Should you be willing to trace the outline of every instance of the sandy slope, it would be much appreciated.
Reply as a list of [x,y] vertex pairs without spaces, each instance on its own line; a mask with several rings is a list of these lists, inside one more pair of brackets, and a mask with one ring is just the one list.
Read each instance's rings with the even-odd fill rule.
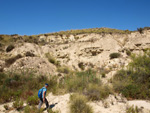
[[[150,102],[145,100],[136,100],[128,101],[124,98],[119,95],[113,96],[115,95],[110,95],[108,98],[103,101],[100,101],[88,102],[89,105],[92,106],[94,113],[126,113],[126,109],[129,107],[134,106],[134,107],[136,106],[140,109],[140,113],[150,113]],[[71,94],[67,94],[63,95],[55,96],[51,93],[47,95],[47,100],[48,98],[49,103],[52,108],[53,111],[59,111],[59,113],[69,113],[69,98]],[[7,113],[5,112],[13,113],[17,113],[19,112],[15,110],[7,111],[5,110],[3,106],[6,104],[3,104],[4,105],[0,105],[0,113]],[[6,103],[11,107],[12,105],[12,101],[11,103]],[[43,105],[43,109],[45,107],[44,103]],[[47,111],[44,111],[44,113],[47,113]]]

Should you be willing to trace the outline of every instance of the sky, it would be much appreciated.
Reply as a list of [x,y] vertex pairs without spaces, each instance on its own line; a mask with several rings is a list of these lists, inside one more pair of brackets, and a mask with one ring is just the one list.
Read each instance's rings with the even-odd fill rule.
[[106,27],[124,30],[128,29],[129,30],[137,30],[137,28],[142,27],[149,26],[150,28],[150,0],[0,0],[0,34],[9,34],[30,35],[34,35],[55,32],[75,29],[96,28]]

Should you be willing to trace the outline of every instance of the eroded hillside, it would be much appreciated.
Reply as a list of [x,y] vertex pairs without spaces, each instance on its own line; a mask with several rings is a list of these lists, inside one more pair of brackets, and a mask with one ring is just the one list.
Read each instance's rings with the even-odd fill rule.
[[[38,73],[43,74],[52,74],[56,75],[60,73],[57,71],[58,65],[62,67],[64,66],[68,67],[73,70],[85,70],[91,68],[101,70],[103,69],[107,72],[114,71],[122,67],[127,66],[130,60],[129,56],[132,53],[141,53],[146,50],[150,48],[150,29],[142,30],[142,33],[138,32],[139,31],[134,32],[124,31],[120,32],[105,30],[108,32],[101,31],[100,33],[95,31],[90,33],[84,31],[78,31],[75,35],[75,31],[55,33],[51,34],[38,35],[34,36],[25,36],[13,35],[9,36],[5,35],[1,35],[1,39],[0,66],[0,71],[9,71],[32,70]],[[121,54],[118,58],[111,59],[109,55],[113,53]],[[12,48],[8,46],[14,46]]]
[[[46,82],[50,83],[50,87],[47,91],[51,92],[47,96],[49,102],[53,107],[50,112],[54,111],[62,113],[71,112],[79,109],[85,112],[89,109],[88,112],[93,113],[105,112],[108,113],[114,113],[118,112],[123,113],[134,112],[145,113],[149,113],[150,102],[148,101],[149,97],[149,66],[150,62],[149,58],[150,54],[150,34],[150,28],[144,28],[137,31],[119,30],[104,28],[97,28],[93,29],[77,30],[47,34],[27,36],[11,35],[0,35],[0,84],[0,90],[2,91],[0,101],[0,112],[11,112],[18,113],[18,107],[23,112],[36,112],[37,108],[33,106],[38,104],[37,90]],[[146,100],[132,100],[134,99],[148,99]],[[131,71],[129,67],[129,62],[132,69]],[[19,101],[23,104],[18,105]],[[14,103],[5,103],[12,101]],[[35,75],[43,75],[41,76],[33,76]],[[144,56],[141,56],[136,54],[140,54]],[[138,57],[133,57],[134,55]]]

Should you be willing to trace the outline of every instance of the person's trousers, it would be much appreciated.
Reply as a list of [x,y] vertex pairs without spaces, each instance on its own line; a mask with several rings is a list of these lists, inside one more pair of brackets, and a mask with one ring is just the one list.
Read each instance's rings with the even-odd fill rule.
[[[43,103],[43,98],[40,98],[40,100],[39,104],[38,109],[40,109]],[[45,101],[46,109],[49,108],[49,104],[46,98],[45,97]]]

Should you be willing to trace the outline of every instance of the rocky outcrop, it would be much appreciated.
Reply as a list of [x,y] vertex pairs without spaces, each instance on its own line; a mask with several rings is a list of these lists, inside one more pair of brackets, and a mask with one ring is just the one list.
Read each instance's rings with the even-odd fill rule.
[[[111,67],[112,71],[114,71],[124,66],[127,66],[130,61],[127,51],[131,53],[142,53],[146,50],[150,48],[150,30],[146,30],[141,34],[138,32],[133,32],[130,34],[99,34],[93,33],[89,34],[67,35],[43,35],[39,36],[39,41],[45,41],[46,43],[42,45],[35,44],[31,43],[20,43],[16,44],[14,49],[10,52],[6,53],[5,54],[10,57],[15,56],[19,54],[20,55],[24,58],[25,57],[33,57],[29,59],[34,59],[34,57],[36,57],[46,59],[45,53],[48,53],[53,56],[56,60],[60,62],[60,65],[65,65],[69,67],[74,70],[81,70],[79,64],[83,63],[84,69],[93,68],[101,68],[102,66],[108,69],[108,71]],[[109,55],[112,53],[119,53],[121,57],[114,59],[110,59]],[[17,60],[17,62],[21,62],[21,60]],[[12,68],[15,66],[11,66]],[[37,61],[34,62],[38,62],[38,59]],[[35,67],[36,69],[36,67],[37,63]]]
[[8,68],[5,68],[5,71],[18,72],[26,73],[28,72],[32,72],[32,73],[34,72],[35,74],[46,75],[55,75],[56,69],[55,65],[54,65],[50,63],[45,59],[37,57],[26,57],[19,59]]

